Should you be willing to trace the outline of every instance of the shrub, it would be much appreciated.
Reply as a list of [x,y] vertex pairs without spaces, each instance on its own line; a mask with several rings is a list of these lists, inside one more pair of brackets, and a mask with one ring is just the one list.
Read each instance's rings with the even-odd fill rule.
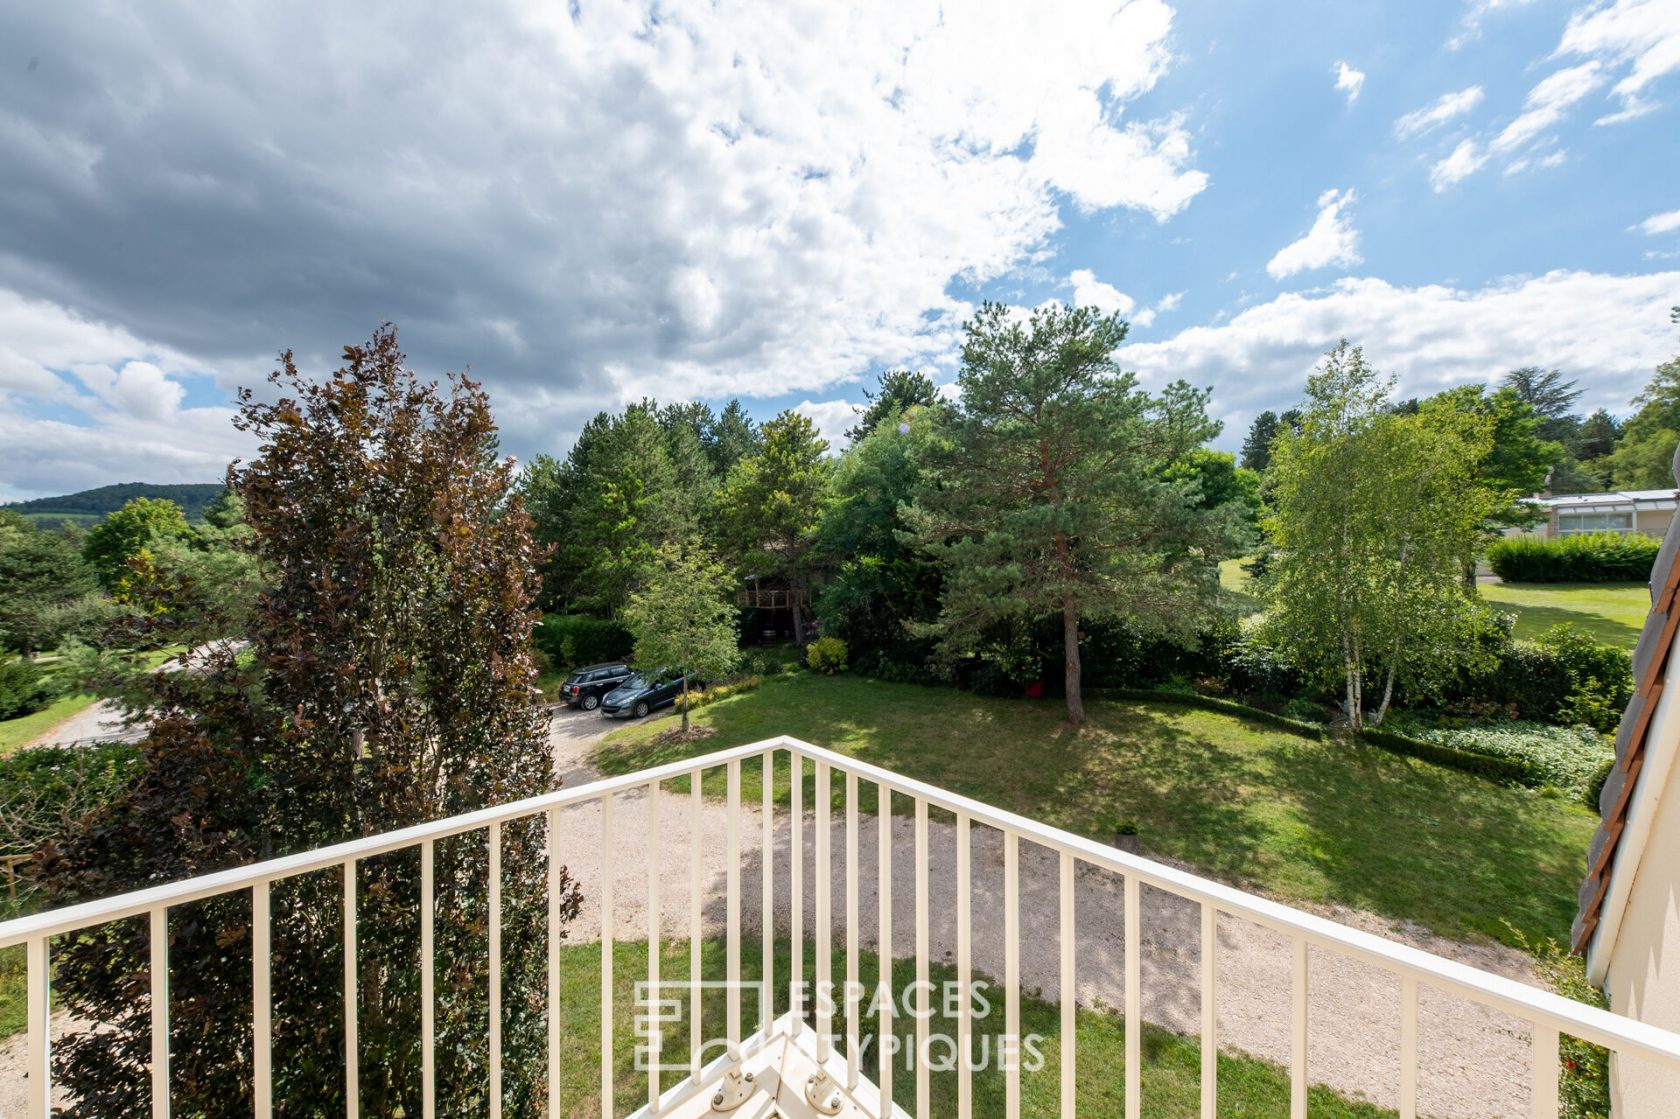
[[1281,714],[1289,718],[1307,722],[1321,723],[1326,721],[1324,707],[1318,703],[1299,697],[1290,699],[1282,705]]
[[814,670],[831,675],[844,672],[848,669],[848,649],[846,643],[837,637],[824,636],[806,646],[806,659],[808,666]]
[[[688,692],[687,708],[691,710],[708,705],[722,699],[754,690],[763,683],[763,677],[758,675],[746,675],[731,682]],[[684,697],[679,693],[675,706],[680,713],[684,707]]]
[[[1562,1034],[1559,1038],[1559,1119],[1606,1119],[1611,1114],[1608,1066],[1609,1054],[1605,1048]],[[1608,998],[1587,978],[1584,959],[1569,952],[1549,937],[1533,942],[1507,921],[1506,925],[1521,948],[1535,958],[1536,967],[1541,976],[1558,995],[1595,1007],[1608,1008]]]
[[1599,812],[1601,795],[1615,766],[1616,759],[1613,754],[1603,759],[1588,781],[1583,791],[1582,798],[1587,807],[1595,812]]
[[1384,728],[1415,741],[1457,753],[1498,760],[1510,764],[1482,770],[1486,776],[1503,776],[1520,784],[1537,787],[1549,784],[1583,797],[1611,750],[1603,736],[1584,726],[1560,727],[1524,721],[1456,727],[1429,727],[1414,719],[1392,719]]
[[27,854],[91,810],[115,799],[127,780],[137,771],[138,747],[117,741],[87,746],[54,746],[20,749],[0,759],[0,854]]
[[634,640],[628,629],[618,622],[581,615],[551,615],[544,617],[536,628],[535,643],[558,668],[565,669],[629,658],[634,648]]
[[1557,626],[1536,642],[1511,642],[1496,653],[1493,668],[1464,676],[1451,690],[1447,705],[1453,713],[1483,718],[1496,715],[1570,725],[1584,724],[1606,733],[1613,731],[1633,691],[1631,655],[1622,650],[1602,645],[1570,626]]
[[1604,533],[1581,534],[1554,539],[1524,536],[1503,539],[1490,546],[1486,556],[1489,566],[1503,581],[1528,583],[1644,581],[1648,579],[1661,544],[1659,539],[1636,534]]
[[37,664],[28,660],[17,660],[0,664],[0,719],[16,718],[44,708],[52,701],[53,689],[45,671]]

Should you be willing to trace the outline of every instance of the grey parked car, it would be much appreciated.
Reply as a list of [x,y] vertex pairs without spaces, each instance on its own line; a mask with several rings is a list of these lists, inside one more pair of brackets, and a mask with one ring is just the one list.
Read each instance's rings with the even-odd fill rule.
[[[653,710],[673,704],[684,688],[684,674],[678,670],[665,670],[657,673],[634,673],[617,688],[602,699],[600,709],[603,715],[610,717],[643,717]],[[690,688],[700,687],[698,681],[690,680]]]

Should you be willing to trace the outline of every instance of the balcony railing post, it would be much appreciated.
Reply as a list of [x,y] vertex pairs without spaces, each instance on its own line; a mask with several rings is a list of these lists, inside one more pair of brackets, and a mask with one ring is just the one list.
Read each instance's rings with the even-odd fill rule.
[[40,936],[29,940],[26,945],[28,1046],[27,1069],[27,1103],[29,1119],[48,1119],[51,1093],[50,988],[50,954],[48,937]]
[[502,829],[500,823],[492,823],[487,830],[487,902],[489,926],[488,933],[488,1007],[489,1119],[501,1119],[503,1102],[502,1035]]
[[547,1080],[547,1119],[560,1119],[561,1034],[559,1021],[560,1001],[560,951],[563,929],[561,918],[561,857],[559,841],[559,809],[551,808],[546,813],[547,835],[546,895],[547,915],[546,939],[547,965],[546,984]]
[[972,1119],[973,1109],[972,978],[972,884],[970,819],[967,814],[959,814],[956,819],[956,864],[957,982],[961,992],[957,1020],[957,1119]]
[[1142,1030],[1141,987],[1141,897],[1140,882],[1137,874],[1128,872],[1124,880],[1124,1001],[1125,1097],[1124,1106],[1126,1119],[1139,1119],[1141,1111],[1141,1040]]
[[1399,1119],[1417,1119],[1418,1029],[1418,982],[1412,975],[1403,975],[1401,982],[1400,1080],[1399,1103]]
[[1531,1106],[1533,1119],[1556,1119],[1559,1113],[1559,1047],[1560,1031],[1556,1028],[1536,1022],[1532,1028],[1532,1091]]
[[699,1081],[702,1069],[701,1045],[702,1041],[702,928],[701,861],[703,844],[702,825],[702,771],[696,769],[689,777],[690,789],[689,812],[690,870],[689,895],[690,907],[689,972],[690,1078],[696,1085]]
[[774,916],[775,817],[774,810],[774,750],[764,753],[761,795],[761,932],[760,1029],[768,1036],[775,1018],[773,999],[775,929]]
[[435,1023],[435,947],[434,937],[435,889],[435,854],[433,841],[427,840],[421,844],[421,904],[420,927],[422,1083],[422,1110],[424,1119],[436,1119]]
[[1005,948],[1004,967],[1005,1023],[1004,1040],[1007,1056],[1003,1058],[1006,1080],[1005,1119],[1020,1119],[1021,1098],[1020,947],[1019,839],[1013,831],[1003,833],[1005,898],[1004,905]]
[[252,979],[253,1098],[255,1119],[270,1119],[273,1111],[272,1088],[272,1007],[271,986],[272,936],[270,883],[264,881],[252,886]]
[[166,906],[158,906],[151,909],[149,942],[150,958],[151,1065],[152,1119],[168,1119],[170,1113],[169,1062],[170,1043],[169,1030],[168,910]]
[[1076,1113],[1077,1011],[1076,970],[1076,906],[1074,858],[1070,852],[1062,851],[1060,855],[1059,901],[1060,905],[1059,947],[1060,951],[1060,1119],[1074,1119]]
[[804,871],[803,838],[804,826],[803,793],[804,757],[797,751],[790,751],[791,784],[790,791],[790,878],[791,961],[789,979],[790,1028],[794,1037],[799,1037],[802,1028],[804,1013]]
[[930,1073],[930,1049],[931,1019],[929,971],[929,890],[928,805],[925,799],[917,797],[914,802],[914,813],[916,864],[915,927],[916,949],[916,1116],[923,1119],[931,1114]]
[[602,838],[600,902],[601,908],[601,1008],[599,1064],[600,1112],[602,1119],[617,1119],[614,1089],[614,1057],[613,1048],[615,1005],[614,956],[615,930],[614,926],[613,797],[610,793],[601,798],[601,834]]
[[[893,795],[891,787],[882,782],[877,788],[878,961],[878,984],[893,991],[893,873],[892,866],[893,836]],[[895,1040],[893,998],[881,999],[877,1026],[879,1038],[877,1084],[880,1095],[880,1119],[892,1115],[894,1046],[887,1043],[888,1037]]]
[[648,1016],[647,1108],[650,1116],[657,1113],[660,1096],[660,1071],[663,1061],[663,1045],[662,1016],[658,1010],[661,997],[660,985],[661,925],[661,877],[663,858],[659,784],[653,782],[646,789],[648,850],[648,903],[647,926],[648,941],[647,984],[647,1002],[638,1010]]
[[359,984],[357,910],[357,861],[352,859],[342,864],[343,978],[343,1005],[346,1119],[359,1119]]
[[728,985],[726,989],[727,1037],[732,1044],[738,1045],[742,1042],[741,1003],[741,886],[740,874],[741,828],[741,761],[737,759],[728,762],[726,782],[726,964]]
[[819,760],[816,765],[815,794],[815,860],[814,864],[816,997],[816,1048],[818,1064],[826,1064],[830,1054],[833,1025],[831,927],[832,879],[830,770],[827,763]]
[[1218,1044],[1217,1035],[1217,908],[1204,902],[1201,907],[1201,1043],[1200,1066],[1202,1119],[1217,1119]]
[[860,1007],[857,994],[859,979],[859,904],[858,857],[859,849],[858,780],[855,774],[847,773],[846,780],[845,854],[846,903],[846,966],[844,1004],[847,1044],[847,1088],[855,1090],[859,1083],[860,1041],[861,1031],[859,1021]]

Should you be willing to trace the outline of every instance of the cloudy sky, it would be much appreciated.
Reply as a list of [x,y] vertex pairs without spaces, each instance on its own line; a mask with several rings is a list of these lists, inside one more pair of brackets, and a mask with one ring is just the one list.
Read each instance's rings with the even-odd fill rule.
[[315,371],[389,318],[422,371],[470,368],[489,385],[511,452],[563,451],[589,414],[642,396],[745,401],[760,418],[796,406],[837,435],[879,369],[906,364],[952,380],[954,338],[978,300],[1076,300],[1126,312],[1134,328],[1121,359],[1152,384],[1181,376],[1211,387],[1231,447],[1259,409],[1289,405],[1318,354],[1347,334],[1416,394],[1528,364],[1561,367],[1589,391],[1584,404],[1622,412],[1654,366],[1680,348],[1666,311],[1680,296],[1680,12],[1674,0],[1397,0],[1389,4],[1238,2],[915,3],[575,3],[183,5],[147,2],[0,7],[0,498],[59,493],[114,481],[212,481],[245,445],[228,423],[233,389],[257,382],[287,346]]

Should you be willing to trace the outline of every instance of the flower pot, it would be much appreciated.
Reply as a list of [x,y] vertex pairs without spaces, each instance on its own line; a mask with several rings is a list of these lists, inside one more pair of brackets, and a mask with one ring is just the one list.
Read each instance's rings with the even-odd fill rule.
[[1121,851],[1129,853],[1138,853],[1139,847],[1139,835],[1135,832],[1120,832],[1116,831],[1114,839],[1114,846]]

